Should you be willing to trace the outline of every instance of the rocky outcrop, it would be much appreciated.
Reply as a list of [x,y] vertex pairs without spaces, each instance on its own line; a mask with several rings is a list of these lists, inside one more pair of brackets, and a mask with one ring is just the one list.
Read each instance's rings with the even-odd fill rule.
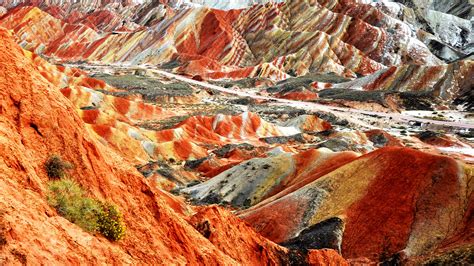
[[282,245],[292,248],[303,249],[320,249],[327,248],[337,250],[340,254],[341,250],[342,237],[344,230],[344,224],[343,220],[337,217],[334,217],[317,224],[311,226],[305,229],[298,234],[298,236],[283,243]]
[[264,158],[253,159],[242,163],[216,176],[210,180],[201,184],[184,189],[182,192],[187,193],[196,201],[202,203],[220,203],[229,204],[235,207],[249,207],[259,203],[267,198],[286,190],[285,194],[296,190],[356,158],[357,154],[350,152],[334,153],[325,149],[319,150],[309,150],[296,155],[289,153],[284,153]]
[[385,2],[376,3],[375,5],[391,16],[407,23],[414,29],[421,40],[428,45],[437,56],[446,60],[453,61],[470,56],[473,52],[472,41],[474,37],[472,24],[469,20],[473,14],[473,5],[467,1],[459,1],[431,0],[427,1],[409,0],[398,0],[399,3]]
[[[196,214],[191,218],[190,223],[205,237],[212,243],[219,246],[222,251],[231,257],[236,259],[238,263],[245,264],[252,262],[258,264],[271,262],[280,265],[349,265],[333,250],[313,250],[307,251],[306,248],[294,247],[289,250],[270,242],[261,236],[255,233],[251,227],[242,222],[228,211],[216,206],[201,207]],[[233,234],[230,232],[239,232],[239,234]]]

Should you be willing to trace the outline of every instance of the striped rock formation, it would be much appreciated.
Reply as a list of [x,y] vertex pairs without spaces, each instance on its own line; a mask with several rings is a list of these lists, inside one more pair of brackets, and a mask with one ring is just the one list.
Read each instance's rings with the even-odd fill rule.
[[[123,93],[120,89],[114,88],[102,81],[87,76],[81,70],[51,65],[36,54],[23,50],[24,55],[31,59],[36,69],[51,83],[60,88],[60,92],[73,103],[78,113],[92,134],[113,149],[130,162],[144,164],[151,160],[155,161],[162,160],[177,163],[190,160],[208,158],[205,163],[199,166],[198,172],[208,176],[213,176],[230,167],[250,158],[245,154],[236,154],[217,158],[213,157],[213,150],[218,150],[229,144],[247,143],[263,149],[254,155],[265,156],[265,151],[278,144],[270,144],[261,139],[276,137],[286,137],[309,131],[314,132],[323,131],[331,128],[330,124],[316,116],[303,116],[289,122],[287,126],[279,126],[263,120],[257,115],[252,113],[244,113],[240,115],[230,116],[218,115],[213,117],[199,116],[189,118],[170,129],[158,130],[149,129],[140,125],[181,114],[187,114],[182,111],[172,111],[164,110],[159,103],[172,101],[179,103],[179,99],[169,98],[157,99],[153,97],[153,102],[146,102],[132,94],[126,98],[114,96]],[[175,175],[171,182],[162,180],[170,190],[177,184],[184,184],[196,179],[196,175],[178,170],[181,174]]]
[[[253,225],[255,229],[263,235],[279,243],[285,243],[290,246],[301,245],[317,247],[340,247],[345,258],[357,258],[364,257],[377,261],[383,261],[391,259],[402,260],[407,257],[425,255],[449,245],[458,247],[472,242],[471,221],[469,217],[473,206],[472,190],[468,185],[473,177],[473,168],[446,157],[438,156],[404,148],[383,148],[352,161],[294,191],[291,187],[287,188],[290,192],[283,191],[240,213],[240,217]],[[312,235],[313,242],[306,240]]]
[[[394,6],[369,5],[353,1],[308,1],[300,0],[283,3],[271,3],[240,10],[223,11],[205,8],[195,8],[167,11],[165,5],[159,5],[151,11],[146,4],[122,8],[103,8],[89,14],[83,14],[73,21],[69,15],[67,7],[55,8],[51,6],[41,9],[29,6],[13,8],[0,20],[0,24],[15,31],[19,43],[25,48],[50,57],[67,61],[91,61],[103,63],[119,63],[169,65],[178,73],[201,79],[225,79],[260,78],[275,80],[284,80],[290,77],[318,73],[335,76],[334,82],[325,82],[316,77],[311,86],[290,87],[273,95],[284,99],[335,101],[371,102],[389,109],[420,109],[443,108],[461,105],[468,109],[472,109],[471,84],[472,62],[468,60],[445,65],[428,50],[424,37],[418,40],[417,36],[427,36],[419,24],[410,24],[410,20],[400,20]],[[367,40],[372,40],[373,46],[367,46]],[[347,83],[338,83],[349,79],[355,79]],[[139,11],[140,19],[134,16]],[[398,65],[405,62],[412,65]],[[372,91],[367,93],[356,90]]]
[[[63,45],[74,46],[75,51],[80,51],[84,49],[84,44],[92,41],[98,38],[99,34],[90,28],[82,24],[72,25],[54,17],[36,7],[29,7],[20,7],[12,10],[2,19],[1,26],[11,29],[19,36],[21,36],[19,42],[24,48],[32,51],[38,53],[42,52],[51,53],[50,51],[54,51]],[[59,55],[66,55],[73,52],[64,52]]]
[[[139,98],[128,97],[127,99],[107,94],[103,92],[118,93],[117,89],[111,87],[102,81],[87,77],[79,70],[55,66],[48,63],[38,56],[24,50],[25,55],[33,61],[38,71],[50,82],[61,88],[60,92],[74,104],[79,115],[93,134],[113,148],[125,158],[133,162],[146,162],[150,160],[163,160],[175,162],[197,159],[209,156],[211,145],[215,150],[227,144],[248,143],[257,146],[269,146],[262,138],[291,136],[306,131],[314,132],[328,130],[331,126],[327,122],[315,116],[305,116],[289,122],[287,126],[279,126],[263,120],[256,114],[249,113],[233,116],[218,115],[213,117],[197,116],[189,118],[169,129],[157,131],[140,127],[135,125],[170,117],[179,113],[168,111],[153,103],[146,103]],[[244,155],[241,159],[233,157],[234,163],[247,159]],[[226,161],[218,163],[219,167],[230,163]]]
[[154,104],[144,102],[140,99],[128,99],[111,96],[104,93],[104,91],[115,91],[116,89],[111,87],[101,80],[94,79],[87,76],[80,70],[55,66],[48,63],[40,57],[30,52],[23,50],[24,56],[31,60],[36,70],[49,82],[60,88],[59,91],[71,101],[75,107],[79,115],[91,131],[125,157],[131,161],[148,161],[149,157],[142,145],[142,141],[147,131],[135,126],[138,121],[143,122],[150,120],[162,119],[175,114],[164,110],[160,107]]
[[448,108],[455,105],[459,105],[468,110],[472,110],[473,106],[472,103],[473,97],[471,93],[474,80],[472,73],[474,73],[474,63],[470,60],[462,60],[448,65],[432,66],[425,66],[407,65],[396,67],[392,67],[381,70],[371,75],[351,81],[336,84],[316,82],[306,87],[318,90],[317,96],[322,98],[351,100],[365,102],[369,100],[380,103],[385,106],[390,106],[390,102],[396,102],[400,107],[408,109],[425,109]]
[[[372,6],[351,1],[315,1],[299,0],[282,3],[270,3],[239,10],[222,11],[208,8],[195,8],[176,10],[171,13],[164,11],[159,15],[154,13],[153,18],[160,17],[161,21],[151,22],[147,18],[150,11],[146,4],[119,9],[103,8],[72,21],[51,8],[40,11],[26,7],[16,7],[0,20],[0,24],[17,32],[24,46],[51,57],[71,61],[85,60],[105,63],[160,64],[174,62],[178,64],[177,72],[206,79],[240,79],[246,77],[264,77],[279,81],[293,75],[303,75],[309,73],[333,73],[338,76],[352,78],[373,73],[383,67],[403,63],[437,65],[441,63],[413,33],[409,25],[385,14]],[[48,30],[48,38],[37,38],[38,30],[27,27],[45,21],[57,25]],[[142,19],[134,17],[132,12],[139,13],[143,10]],[[98,35],[98,31],[107,33]]]
[[28,5],[51,6],[69,6],[73,7],[77,9],[80,8],[84,8],[88,7],[90,11],[91,10],[103,7],[109,4],[131,5],[135,2],[132,0],[82,0],[71,2],[72,1],[56,0],[4,0],[2,5],[9,8],[14,7],[21,5]]
[[[158,130],[148,129],[139,125],[185,113],[181,111],[176,112],[165,110],[156,102],[144,102],[140,97],[130,96],[123,98],[112,95],[121,93],[118,89],[114,88],[102,81],[87,76],[80,70],[56,66],[50,64],[40,57],[30,52],[23,50],[24,55],[32,60],[34,66],[41,75],[51,83],[60,88],[60,92],[73,103],[78,113],[92,134],[113,149],[130,162],[143,164],[151,160],[155,161],[162,160],[177,163],[190,160],[208,158],[204,164],[200,165],[198,171],[206,176],[212,176],[232,166],[250,158],[245,154],[224,155],[219,158],[213,158],[214,150],[218,150],[229,144],[247,143],[263,149],[256,155],[265,156],[265,151],[278,144],[270,144],[263,139],[268,138],[286,137],[308,131],[313,132],[323,131],[331,128],[330,124],[314,115],[302,116],[288,122],[286,126],[280,126],[267,122],[254,113],[244,113],[240,115],[230,116],[221,115],[213,116],[197,116],[189,118],[176,125],[172,129]],[[182,172],[170,182],[164,181],[167,187],[172,188],[177,184],[184,184],[197,178],[193,174]]]
[[282,0],[237,0],[229,1],[207,0],[168,0],[167,2],[174,7],[188,7],[203,6],[218,9],[228,10],[229,9],[240,9],[247,8],[253,5],[265,4],[271,2],[282,2]]
[[[305,168],[312,169],[325,174],[326,168],[331,169],[328,165],[332,165],[330,161],[325,163],[326,158],[333,158],[336,165],[340,157],[343,162],[348,158],[367,153],[382,147],[391,146],[402,147],[406,144],[434,154],[443,154],[448,148],[457,149],[468,149],[472,146],[451,135],[439,136],[447,141],[443,146],[436,141],[421,140],[416,136],[411,136],[401,140],[381,130],[373,130],[365,132],[340,132],[328,130],[318,132],[313,130],[302,130],[302,134],[285,137],[277,137],[261,138],[263,145],[252,145],[245,142],[238,144],[228,144],[210,151],[208,156],[186,162],[185,168],[190,171],[196,172],[200,175],[212,179],[199,185],[182,190],[189,195],[196,203],[225,202],[236,207],[241,207],[255,204],[255,199],[251,198],[259,189],[260,198],[265,197],[284,186],[288,179],[305,179],[307,174]],[[460,153],[452,152],[451,156],[467,162],[473,161],[474,157]],[[240,183],[241,178],[246,180],[245,184]],[[313,158],[313,161],[306,161],[307,158]],[[427,136],[427,132],[421,136]],[[302,176],[298,176],[302,173],[306,173]]]
[[[300,133],[308,129],[314,132],[322,131],[331,127],[327,122],[314,116],[310,116],[288,127],[278,126],[262,120],[258,115],[251,113],[245,113],[235,116],[228,116],[220,115],[213,117],[195,116],[184,121],[172,128],[149,133],[147,142],[142,145],[152,159],[164,161],[179,165],[184,164],[184,173],[179,167],[172,172],[169,168],[151,171],[160,174],[155,177],[172,189],[178,185],[182,187],[191,181],[214,177],[220,173],[248,159],[258,157],[266,157],[271,149],[277,148],[289,151],[294,151],[304,147],[303,142],[313,137]],[[287,147],[291,142],[295,142],[291,147]],[[169,181],[164,182],[162,175]]]
[[[0,200],[0,263],[5,264],[29,263],[60,264],[68,263],[127,264],[210,264],[221,265],[250,264],[283,264],[312,262],[322,264],[335,263],[343,266],[347,263],[334,251],[320,251],[302,252],[281,247],[257,234],[246,224],[226,211],[217,209],[199,210],[190,214],[185,211],[191,209],[172,196],[151,186],[134,168],[89,132],[77,114],[72,103],[62,96],[58,86],[44,77],[38,69],[34,58],[26,56],[7,31],[0,28],[0,92],[2,116],[0,116],[0,151],[0,185],[2,196]],[[48,205],[46,196],[48,179],[43,165],[48,156],[56,152],[75,166],[69,175],[96,197],[114,202],[124,215],[127,231],[126,238],[113,244],[102,236],[87,233],[74,224],[59,216],[55,210]],[[221,240],[232,238],[246,244],[230,246]],[[204,230],[202,224],[208,224],[212,234]],[[212,229],[225,227],[225,231]]]
[[[6,0],[0,4],[0,33],[0,192],[0,264],[20,262],[52,264],[67,263],[123,264],[300,265],[348,265],[341,255],[353,264],[473,263],[472,180],[474,176],[472,130],[437,128],[414,119],[405,125],[389,117],[411,108],[435,121],[443,113],[419,110],[445,109],[447,115],[460,116],[474,108],[473,87],[471,4],[455,0],[400,0],[396,2],[359,0],[230,1],[116,1]],[[129,230],[125,239],[113,244],[99,236],[87,234],[49,208],[45,195],[48,179],[43,169],[44,161],[55,152],[76,166],[69,174],[97,198],[115,202],[123,213]],[[178,77],[170,78],[155,69],[161,69],[243,93],[238,96]],[[334,105],[369,110],[382,116],[335,111]],[[187,205],[189,201],[160,189],[181,193],[198,206]],[[266,96],[319,103],[305,103],[277,100]],[[216,203],[224,206],[201,206]]]
[[326,149],[310,150],[296,154],[287,153],[283,153],[265,158],[251,159],[222,173],[208,181],[198,185],[182,190],[182,192],[189,194],[195,200],[201,203],[207,203],[211,204],[220,203],[227,203],[235,207],[250,207],[284,190],[288,192],[294,191],[358,157],[357,153],[351,152],[344,152],[336,153]]
[[[197,185],[180,190],[197,203],[203,204],[216,203],[228,204],[233,207],[240,208],[253,206],[266,199],[283,191],[287,194],[294,191],[352,161],[361,155],[383,147],[404,147],[404,142],[381,130],[373,130],[365,132],[339,132],[328,130],[314,134],[314,139],[308,139],[308,143],[318,142],[308,146],[302,145],[298,148],[298,144],[282,138],[275,138],[261,139],[271,143],[280,141],[280,146],[271,149],[241,144],[223,148],[212,152],[216,157],[210,157],[192,162],[193,170],[204,173],[204,175],[213,178]],[[421,141],[417,138],[419,145],[423,147],[431,145],[435,146],[439,143],[429,139],[428,133],[418,136],[424,140]],[[450,146],[464,145],[452,138]],[[233,163],[221,166],[225,161],[224,159],[229,159]],[[304,138],[300,137],[299,142],[306,142]],[[310,129],[302,132],[315,132]],[[436,154],[436,150],[432,148],[431,152]],[[449,140],[449,135],[443,137]],[[290,123],[298,118],[289,121]]]

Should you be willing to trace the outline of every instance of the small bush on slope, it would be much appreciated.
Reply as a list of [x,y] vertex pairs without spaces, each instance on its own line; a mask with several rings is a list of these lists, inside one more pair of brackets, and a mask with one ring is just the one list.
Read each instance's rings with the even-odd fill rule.
[[100,204],[96,201],[87,197],[85,192],[75,181],[68,179],[60,179],[62,180],[51,181],[49,185],[50,194],[48,197],[49,204],[57,210],[59,214],[71,222],[76,224],[85,230],[91,232],[95,231],[98,227],[97,222],[97,213],[100,212],[101,208]]
[[57,210],[59,214],[71,222],[76,224],[88,232],[99,232],[109,239],[115,241],[121,239],[125,233],[125,226],[122,220],[122,216],[117,207],[109,203],[103,203],[95,199],[87,197],[86,193],[82,187],[71,179],[64,178],[59,180],[50,181],[49,188],[48,203]]
[[65,177],[66,173],[66,170],[71,169],[72,165],[68,162],[63,160],[60,156],[56,155],[53,155],[49,157],[49,158],[45,163],[45,167],[47,174],[50,179],[59,179]]
[[122,216],[117,207],[109,203],[102,204],[102,210],[98,216],[98,231],[110,240],[116,241],[122,238],[125,234],[125,227],[122,218]]

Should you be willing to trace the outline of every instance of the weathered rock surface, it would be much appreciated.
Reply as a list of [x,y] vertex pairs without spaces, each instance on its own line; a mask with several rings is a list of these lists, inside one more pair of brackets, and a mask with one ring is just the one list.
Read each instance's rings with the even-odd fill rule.
[[[53,264],[57,263],[134,264],[152,263],[159,264],[210,264],[233,265],[239,262],[243,264],[281,263],[290,259],[290,251],[263,238],[235,217],[219,213],[218,222],[212,225],[218,228],[224,226],[226,231],[216,231],[229,237],[234,233],[244,240],[249,246],[220,246],[221,237],[213,242],[206,238],[188,222],[181,203],[168,194],[150,186],[142,176],[113,151],[99,142],[84,125],[70,101],[62,95],[58,88],[41,75],[31,57],[26,57],[6,30],[0,29],[1,107],[0,128],[2,132],[0,140],[1,157],[0,170],[0,185],[2,196],[0,200],[0,260],[1,264],[29,263],[34,264],[38,263]],[[125,239],[117,243],[111,243],[103,237],[89,234],[58,215],[47,203],[45,194],[47,177],[42,165],[51,153],[59,154],[75,166],[70,175],[96,197],[114,202],[124,214],[127,231]],[[327,258],[322,252],[312,251],[313,255],[303,256],[303,260],[315,259],[317,263],[345,263],[336,253]],[[246,249],[257,245],[266,257],[254,255],[253,250]],[[244,236],[237,228],[246,228],[249,237]],[[226,219],[233,219],[230,224]]]
[[390,106],[390,102],[395,100],[401,108],[408,109],[419,110],[428,109],[428,110],[458,105],[468,110],[472,110],[471,95],[474,79],[471,73],[474,73],[474,63],[470,60],[462,60],[448,65],[434,66],[424,66],[406,65],[398,67],[392,67],[381,70],[369,76],[346,82],[333,84],[329,83],[321,84],[315,83],[311,86],[324,89],[318,93],[319,98],[350,100],[362,102],[374,101],[386,106]]
[[[134,1],[54,0],[23,1],[0,1],[0,25],[0,43],[0,264],[79,264],[89,262],[96,264],[347,265],[338,252],[353,264],[386,263],[473,264],[472,184],[474,159],[471,124],[474,105],[472,3],[458,0],[407,0],[390,1],[347,0],[243,1],[169,0]],[[47,179],[43,164],[50,154],[59,154],[76,167],[68,173],[95,197],[115,202],[124,214],[128,229],[126,239],[113,244],[101,236],[88,234],[61,217],[46,203]],[[159,69],[228,88],[218,88],[167,75]],[[195,206],[188,205],[186,199],[161,191],[184,192]]]
[[470,56],[474,50],[474,46],[472,44],[474,35],[472,23],[472,17],[474,14],[472,2],[459,0],[450,1],[442,0],[430,0],[426,1],[412,0],[400,0],[392,2],[386,2],[384,1],[374,4],[384,12],[395,18],[408,24],[415,30],[421,41],[428,45],[433,52],[439,57],[446,60],[452,61]]
[[[268,92],[280,98],[309,101],[366,102],[389,109],[432,109],[461,107],[472,110],[472,60],[466,59],[472,52],[472,25],[465,17],[468,4],[456,2],[444,7],[442,2],[405,1],[404,4],[388,2],[376,3],[372,5],[350,0],[338,1],[315,1],[299,0],[248,7],[244,9],[225,11],[200,7],[172,10],[164,3],[147,2],[143,4],[96,2],[97,10],[72,16],[75,11],[61,2],[23,3],[9,11],[0,21],[0,25],[14,30],[22,47],[56,59],[69,61],[160,65],[194,78],[215,80],[224,79],[261,78],[279,81],[291,77],[317,73],[334,76],[329,79],[322,76],[288,81],[269,88]],[[83,8],[86,4],[79,2],[75,4]],[[447,65],[440,58],[454,63]],[[20,2],[5,6],[12,7]],[[27,6],[33,3],[39,7]]]
[[184,189],[183,192],[190,194],[191,197],[199,202],[206,203],[226,203],[236,207],[249,207],[259,203],[267,198],[286,190],[285,194],[296,190],[356,158],[357,154],[350,152],[335,153],[324,149],[318,150],[310,150],[294,155],[290,153],[284,153],[277,155],[264,158],[253,159],[242,163],[216,176],[210,180],[201,184]]

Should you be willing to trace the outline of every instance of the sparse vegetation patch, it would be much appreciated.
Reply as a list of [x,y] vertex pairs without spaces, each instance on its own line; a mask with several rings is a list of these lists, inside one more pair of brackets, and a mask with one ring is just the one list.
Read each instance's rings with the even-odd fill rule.
[[87,196],[86,192],[79,184],[72,180],[64,177],[63,179],[50,181],[49,186],[48,203],[57,210],[59,214],[71,222],[79,226],[83,229],[89,232],[99,232],[110,240],[116,241],[121,239],[125,234],[126,227],[122,219],[122,215],[116,206],[107,202],[105,203]]
[[49,178],[52,179],[59,179],[65,177],[66,175],[67,170],[68,170],[73,168],[72,164],[68,162],[63,160],[59,155],[51,155],[45,164],[45,169]]

